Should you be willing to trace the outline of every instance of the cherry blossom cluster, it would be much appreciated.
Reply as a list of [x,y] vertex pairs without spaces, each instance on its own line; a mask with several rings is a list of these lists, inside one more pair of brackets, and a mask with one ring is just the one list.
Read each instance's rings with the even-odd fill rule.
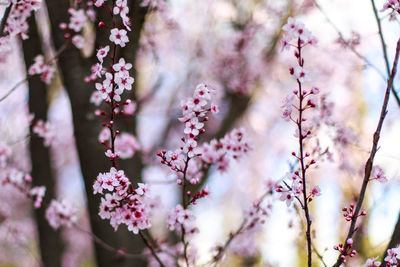
[[[355,206],[352,202],[348,207],[345,206],[342,208],[343,216],[346,220],[346,221],[350,221],[354,219],[355,217]],[[357,217],[361,216],[365,216],[367,213],[364,209]]]
[[[289,17],[287,24],[282,27],[285,32],[282,41],[282,45],[284,49],[290,50],[291,46],[295,48],[294,55],[297,60],[297,66],[289,67],[289,72],[297,82],[298,88],[293,90],[291,94],[285,97],[282,107],[283,110],[282,115],[283,119],[294,122],[297,126],[295,130],[294,136],[299,139],[301,145],[299,153],[292,152],[292,156],[296,158],[300,166],[300,170],[288,174],[284,180],[288,180],[291,184],[284,182],[285,186],[277,185],[275,191],[280,194],[280,200],[285,201],[288,206],[292,203],[293,199],[296,198],[305,205],[315,197],[320,195],[320,188],[317,186],[310,188],[310,193],[302,192],[307,189],[305,178],[305,174],[308,168],[316,163],[316,159],[310,158],[312,153],[304,151],[304,141],[312,136],[312,124],[305,116],[305,111],[317,108],[317,102],[314,96],[318,94],[320,90],[314,86],[307,90],[303,88],[305,82],[311,81],[308,72],[304,67],[304,60],[301,55],[302,49],[307,45],[316,43],[316,39],[314,38],[309,30],[305,28],[304,24]],[[303,201],[300,200],[303,194]],[[294,40],[294,44],[290,43]]]
[[239,159],[251,149],[250,145],[244,138],[245,134],[245,130],[242,128],[238,129],[235,129],[225,135],[222,139],[218,140],[213,140],[208,143],[204,143],[201,147],[201,154],[200,159],[207,165],[216,164],[219,170],[223,171],[227,169],[229,165],[229,159]]
[[[90,21],[94,22],[96,17],[95,11],[92,7],[93,3],[92,1],[78,1],[75,4],[77,7],[68,9],[68,13],[70,14],[70,19],[68,23],[61,23],[59,26],[61,30],[65,31],[64,37],[65,37],[67,41],[72,42],[78,49],[82,49],[85,44],[85,39],[81,33],[82,30],[87,22]],[[86,2],[86,5],[79,8],[78,7],[81,3],[82,5]]]
[[365,265],[363,266],[368,267],[377,267],[381,266],[381,262],[379,261],[377,261],[379,257],[378,255],[377,257],[373,258],[369,258],[367,259]]
[[30,175],[13,168],[10,169],[6,169],[2,171],[2,177],[0,177],[1,184],[2,186],[9,185],[16,189],[28,198],[34,200],[34,208],[40,208],[46,191],[46,186],[38,186],[32,187],[32,178]]
[[49,122],[45,122],[42,120],[38,120],[37,122],[33,124],[33,128],[32,129],[33,133],[37,134],[38,136],[43,138],[44,140],[44,145],[47,146],[53,145],[56,139],[56,131],[52,124]]
[[[249,151],[250,147],[244,137],[244,129],[235,129],[220,140],[213,140],[200,146],[198,145],[199,137],[205,133],[204,124],[208,119],[207,114],[209,112],[217,113],[218,109],[215,105],[211,104],[211,97],[212,91],[206,84],[199,84],[196,88],[192,97],[181,103],[183,116],[178,119],[184,124],[184,135],[181,139],[183,145],[178,149],[174,151],[168,151],[164,150],[157,153],[161,160],[161,163],[168,166],[178,175],[177,179],[177,183],[182,186],[182,204],[179,204],[169,213],[167,223],[169,229],[177,231],[181,237],[183,248],[183,257],[187,265],[189,264],[192,252],[188,252],[190,249],[195,250],[189,243],[186,237],[198,232],[198,230],[195,226],[195,217],[192,212],[188,209],[191,204],[196,205],[198,200],[209,195],[209,189],[205,187],[199,191],[194,193],[188,190],[188,186],[199,183],[203,175],[203,170],[210,167],[211,164],[216,164],[220,170],[225,170],[229,163],[230,158],[235,159],[239,158]],[[255,220],[251,221],[256,224]]]
[[11,12],[7,20],[6,25],[5,32],[7,32],[11,37],[19,35],[24,39],[28,38],[27,31],[28,33],[28,25],[26,21],[30,16],[32,11],[36,11],[40,8],[41,4],[41,0],[10,0],[13,5]]
[[[300,199],[303,193],[303,181],[300,177],[299,175],[299,171],[296,171],[292,173],[288,173],[285,178],[285,187],[279,184],[275,186],[275,191],[280,194],[280,197],[279,197],[281,201],[285,201],[288,207],[289,207],[295,198]],[[314,186],[308,191],[310,192],[307,198],[307,202],[311,202],[314,198],[321,195],[321,190],[319,186]],[[289,186],[287,183],[289,180],[291,183]]]
[[340,252],[341,254],[341,256],[339,256],[343,259],[343,263],[346,263],[347,261],[346,257],[348,256],[350,257],[354,257],[356,254],[357,253],[355,249],[352,249],[353,243],[353,241],[350,237],[346,242],[346,246],[344,246],[341,242],[339,245],[335,245],[334,248],[336,250]]
[[398,246],[398,247],[390,249],[387,250],[387,255],[384,260],[388,263],[386,265],[387,267],[396,266],[400,266],[400,246]]
[[[109,158],[112,163],[111,171],[104,173],[99,173],[93,185],[94,194],[103,194],[99,208],[99,214],[102,219],[108,219],[116,231],[121,224],[126,225],[129,231],[138,234],[140,230],[148,229],[151,225],[149,220],[150,209],[154,206],[149,196],[148,188],[145,184],[139,183],[136,189],[122,170],[117,170],[117,158],[130,158],[141,147],[133,135],[114,129],[114,123],[118,116],[126,112],[131,115],[135,113],[135,104],[126,99],[122,104],[125,108],[121,109],[121,96],[125,90],[131,90],[134,79],[129,75],[133,65],[122,58],[117,59],[115,55],[118,47],[125,47],[129,40],[126,32],[131,30],[128,16],[129,10],[126,0],[120,0],[112,1],[112,8],[107,7],[107,1],[95,0],[94,5],[100,8],[105,8],[113,17],[118,15],[122,21],[122,26],[117,25],[115,18],[112,25],[106,25],[103,21],[99,22],[99,27],[106,27],[111,29],[109,39],[112,45],[107,45],[98,49],[96,54],[98,61],[92,68],[92,75],[86,78],[86,82],[94,82],[96,89],[90,101],[99,106],[103,101],[110,109],[109,113],[104,110],[97,110],[95,114],[104,118],[103,128],[99,136],[99,142],[105,146],[105,156]],[[111,61],[110,68],[105,67],[105,60]]]
[[[289,43],[293,40],[297,41],[303,46],[307,44],[316,44],[316,40],[309,30],[305,28],[305,26],[302,22],[298,21],[293,18],[289,17],[287,23],[282,28],[285,32],[281,42],[282,42],[282,48],[286,50],[290,50],[290,47],[295,45]],[[297,71],[297,75],[301,74],[299,73],[301,72]]]
[[[93,186],[94,194],[100,193],[105,196],[101,198],[100,210],[99,214],[102,219],[109,219],[112,226],[117,230],[120,224],[125,224],[128,228],[128,230],[136,234],[140,231],[150,227],[149,214],[150,207],[149,206],[150,201],[148,200],[149,196],[148,190],[146,185],[141,183],[138,184],[138,188],[134,189],[128,178],[127,178],[122,170],[116,170],[113,166],[109,172],[99,174]],[[103,192],[103,190],[108,192]]]
[[54,200],[52,200],[49,206],[46,210],[46,214],[45,215],[51,227],[55,228],[53,229],[58,229],[58,228],[63,226],[70,227],[77,221],[77,214],[76,216],[77,211],[75,207],[73,206],[68,202],[64,200],[60,201]]
[[[386,263],[385,267],[391,267],[400,266],[400,246],[395,247],[397,248],[392,248],[387,250],[385,259],[384,260]],[[381,266],[382,262],[378,261],[378,256],[374,258],[370,258],[366,260],[365,267],[377,267]]]
[[394,20],[396,17],[396,15],[400,14],[400,1],[398,0],[387,0],[384,5],[382,9],[379,11],[383,12],[387,10],[391,10],[390,15],[390,20]]
[[170,167],[175,172],[179,175],[178,184],[182,184],[187,182],[182,180],[183,176],[192,184],[200,183],[201,171],[201,162],[195,160],[191,160],[202,156],[202,148],[198,144],[199,137],[205,133],[204,122],[208,121],[207,112],[218,113],[218,107],[210,103],[212,91],[213,90],[204,84],[199,84],[194,91],[193,97],[181,103],[182,111],[182,117],[178,119],[185,125],[184,132],[185,136],[181,138],[183,145],[175,151],[168,151],[164,150],[157,153],[157,154],[161,159],[161,163]]
[[44,57],[43,55],[37,55],[34,59],[34,63],[29,67],[28,72],[29,75],[40,75],[41,80],[47,84],[49,84],[51,81],[54,75],[55,69],[55,67],[50,65],[45,62]]
[[182,229],[184,229],[186,235],[192,235],[196,233],[198,233],[198,228],[194,226],[194,222],[196,218],[191,210],[182,208],[182,205],[178,204],[175,208],[174,210],[173,210],[168,214],[167,223],[169,230],[173,231],[175,230],[179,233],[181,234]]
[[8,52],[12,49],[11,42],[12,38],[16,36],[21,36],[22,39],[28,39],[27,31],[28,33],[28,24],[26,20],[30,16],[32,11],[36,11],[40,8],[41,4],[41,0],[11,0],[7,5],[12,5],[10,14],[7,19],[4,30],[4,34],[0,32],[0,57],[6,56]]

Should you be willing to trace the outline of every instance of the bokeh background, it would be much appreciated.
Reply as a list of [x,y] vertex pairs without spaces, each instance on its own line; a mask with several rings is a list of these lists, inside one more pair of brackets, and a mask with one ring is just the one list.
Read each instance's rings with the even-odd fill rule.
[[[180,100],[191,95],[197,83],[205,82],[215,89],[220,112],[205,126],[210,137],[216,135],[224,123],[231,127],[244,127],[253,149],[246,156],[235,162],[224,173],[212,168],[207,183],[211,191],[210,197],[200,201],[194,210],[200,232],[193,241],[198,249],[199,262],[206,263],[212,254],[212,248],[225,240],[230,232],[235,230],[242,221],[243,213],[257,197],[265,192],[268,181],[279,181],[290,169],[293,162],[291,152],[297,150],[294,125],[281,119],[281,102],[296,86],[287,69],[295,63],[292,52],[282,52],[279,41],[282,35],[282,28],[288,17],[295,17],[303,22],[318,40],[318,45],[306,47],[304,58],[313,80],[308,84],[319,87],[321,94],[320,110],[325,106],[333,125],[322,124],[316,136],[322,149],[329,148],[330,154],[318,161],[318,167],[310,171],[309,180],[321,187],[323,194],[312,202],[311,210],[314,221],[315,246],[330,266],[336,261],[337,253],[332,246],[342,241],[349,225],[342,216],[341,208],[356,199],[362,180],[362,171],[370,149],[386,86],[386,71],[376,22],[370,0],[319,0],[317,6],[313,0],[205,0],[201,1],[171,0],[166,2],[159,0],[154,10],[146,15],[135,65],[137,71],[136,88],[138,99],[145,99],[137,114],[137,134],[145,167],[137,176],[149,183],[162,204],[153,219],[152,233],[159,238],[167,235],[166,214],[179,200],[179,188],[172,182],[169,170],[160,164],[155,154],[161,148],[173,149],[178,146],[183,127],[178,121]],[[385,184],[374,182],[369,186],[363,208],[368,211],[356,238],[359,253],[347,266],[362,266],[367,257],[382,255],[390,239],[399,213],[400,129],[400,107],[391,97],[375,163],[382,167],[389,181]],[[305,241],[300,218],[295,209],[287,206],[276,197],[271,197],[272,211],[261,230],[235,242],[221,266],[305,266]],[[55,127],[56,141],[50,148],[58,198],[72,202],[79,210],[79,223],[89,230],[89,223],[83,179],[75,146],[70,103],[58,73],[49,87],[49,106],[48,119]],[[0,221],[0,266],[40,266],[37,234],[29,200],[10,187],[0,187],[0,212],[6,214],[7,220]],[[25,170],[30,170],[29,144],[28,99],[27,87],[24,83],[0,104],[0,139],[12,149],[12,159],[9,164]],[[95,266],[91,236],[71,228],[61,230],[64,242],[63,266]],[[12,50],[0,63],[0,96],[26,77],[20,40],[14,40]],[[397,19],[390,21],[387,13],[380,13],[389,59],[393,59],[400,26]],[[49,58],[54,53],[46,10],[41,8],[36,15],[43,36],[45,51]],[[93,29],[88,25],[86,31],[87,42],[84,53],[93,53]],[[379,10],[385,1],[376,0],[376,4]],[[397,74],[395,86],[399,86]]]

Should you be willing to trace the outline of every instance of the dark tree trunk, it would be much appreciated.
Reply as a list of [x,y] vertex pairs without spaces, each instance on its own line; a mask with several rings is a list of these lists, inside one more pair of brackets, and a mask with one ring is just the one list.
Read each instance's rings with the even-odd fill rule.
[[[90,72],[90,65],[94,60],[87,60],[83,59],[79,51],[71,46],[61,54],[58,61],[62,76],[63,82],[69,96],[73,115],[74,131],[78,153],[86,191],[92,232],[114,248],[122,248],[131,253],[140,252],[143,247],[142,243],[133,233],[127,231],[125,227],[121,227],[120,231],[114,232],[108,221],[101,219],[98,214],[100,198],[93,195],[92,185],[99,172],[104,172],[110,170],[110,162],[105,158],[102,146],[98,143],[97,138],[101,128],[101,123],[93,114],[93,108],[89,101],[90,96],[94,89],[93,85],[84,83],[84,77]],[[68,22],[69,18],[68,14],[69,0],[46,0],[50,21],[53,41],[57,50],[65,44],[64,33],[58,29],[61,22]],[[133,260],[119,257],[96,243],[95,248],[96,259],[98,266],[110,267],[111,266],[145,266],[145,261],[141,260]],[[108,36],[103,34],[95,43],[104,43],[103,37],[108,39]],[[125,170],[128,174],[132,171]]]
[[[46,186],[46,194],[41,209],[35,209],[35,216],[38,233],[41,256],[43,266],[50,267],[56,267],[61,266],[62,244],[60,235],[60,231],[56,231],[51,228],[45,217],[45,208],[55,196],[55,182],[52,173],[49,149],[45,147],[41,138],[33,134],[31,126],[30,131],[31,136],[30,141],[30,152],[32,169],[31,174],[33,178],[33,186]],[[47,99],[47,86],[40,80],[39,76],[34,76],[28,80],[29,92],[29,112],[35,115],[35,120],[47,121],[47,112],[48,108]],[[30,38],[22,41],[24,58],[27,71],[30,65],[33,63],[35,56],[42,54],[41,40],[39,36],[34,14],[28,18],[29,30],[29,34]]]

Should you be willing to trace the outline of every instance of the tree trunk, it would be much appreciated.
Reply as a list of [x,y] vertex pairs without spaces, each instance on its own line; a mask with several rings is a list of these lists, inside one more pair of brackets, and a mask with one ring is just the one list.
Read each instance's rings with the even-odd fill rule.
[[[43,145],[43,139],[32,133],[32,126],[30,129],[30,153],[32,169],[31,174],[33,178],[33,186],[46,186],[46,193],[41,209],[35,209],[36,226],[38,233],[41,258],[44,266],[49,267],[56,267],[61,266],[62,244],[60,232],[51,228],[45,217],[45,208],[55,196],[55,183],[51,167],[51,162],[49,149]],[[48,108],[47,99],[47,85],[41,81],[39,76],[34,76],[28,80],[29,92],[29,112],[35,115],[35,120],[41,120],[46,121]],[[33,63],[35,56],[42,54],[41,42],[38,31],[34,14],[28,18],[29,30],[29,34],[30,38],[22,41],[24,58],[27,72],[30,65]]]

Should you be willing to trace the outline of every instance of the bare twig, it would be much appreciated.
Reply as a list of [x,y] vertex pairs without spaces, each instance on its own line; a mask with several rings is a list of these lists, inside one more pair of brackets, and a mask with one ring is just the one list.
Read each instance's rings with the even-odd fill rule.
[[104,248],[109,251],[114,252],[118,255],[129,258],[142,258],[146,257],[142,254],[138,254],[128,253],[119,249],[117,249],[113,247],[98,237],[98,236],[91,232],[83,229],[78,226],[77,224],[73,224],[74,228],[90,236],[96,243],[100,245]]
[[155,250],[151,244],[150,243],[146,236],[140,231],[139,230],[139,234],[146,246],[150,249],[151,253],[156,260],[159,264],[161,267],[165,267],[165,266],[160,259],[157,254]]
[[[245,217],[242,222],[236,231],[229,233],[229,237],[221,247],[219,247],[218,252],[213,258],[210,262],[210,264],[215,266],[222,258],[226,251],[228,247],[235,238],[244,231],[246,230],[246,225],[248,225],[248,221]],[[258,211],[259,211],[261,203],[265,200],[264,199],[272,192],[268,191],[267,191],[257,200],[258,205],[256,209]]]
[[330,18],[323,8],[320,6],[317,0],[313,0],[314,3],[317,8],[322,14],[325,18],[325,19],[332,27],[337,33],[339,37],[339,38],[347,48],[349,48],[351,52],[352,52],[368,66],[369,66],[373,69],[385,80],[387,79],[386,75],[383,74],[380,69],[376,66],[364,56],[359,53],[355,48],[354,46],[348,44],[348,43],[345,39],[343,34]]
[[[376,130],[373,136],[373,142],[371,152],[369,157],[366,163],[365,168],[363,182],[357,203],[354,213],[352,217],[351,223],[346,239],[347,240],[352,237],[356,230],[356,225],[357,219],[360,213],[361,208],[364,198],[365,194],[372,170],[374,158],[376,153],[378,149],[378,144],[383,123],[387,113],[387,108],[389,100],[390,95],[390,91],[393,85],[393,81],[397,70],[397,66],[400,53],[400,38],[397,43],[396,52],[394,61],[390,77],[388,81],[386,90],[385,95],[382,106],[379,121]],[[332,266],[339,267],[343,263],[342,252],[338,258],[336,263]],[[348,247],[347,241],[344,246],[343,251],[347,251]]]
[[[29,80],[34,75],[29,75],[29,73],[26,77],[18,82],[10,89],[8,91],[5,95],[0,98],[0,102],[4,101],[6,98],[23,84]],[[69,44],[69,42],[67,42],[59,49],[53,57],[46,62],[46,64],[48,64],[55,60],[59,57],[62,52],[66,50]]]
[[[379,32],[379,35],[381,43],[383,55],[385,62],[386,70],[388,78],[390,75],[390,66],[387,52],[387,48],[383,34],[381,23],[381,21],[378,15],[378,11],[376,7],[375,2],[374,0],[371,0],[371,2],[373,9],[374,14],[377,24]],[[400,99],[392,83],[391,89],[393,93],[398,104],[399,106],[400,104]]]

